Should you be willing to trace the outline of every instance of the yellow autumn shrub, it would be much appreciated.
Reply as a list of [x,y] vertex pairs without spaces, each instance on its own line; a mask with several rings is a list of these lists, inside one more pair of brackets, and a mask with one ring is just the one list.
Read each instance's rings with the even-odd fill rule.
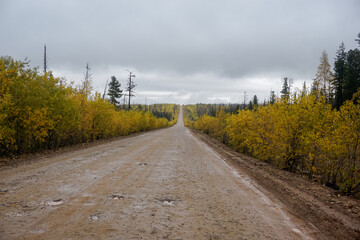
[[302,92],[298,92],[286,99],[278,99],[276,103],[257,107],[252,110],[242,110],[230,116],[219,112],[214,118],[206,114],[197,119],[195,112],[195,106],[186,106],[184,113],[186,125],[199,130],[227,143],[237,151],[254,156],[263,161],[273,164],[279,168],[294,172],[299,172],[303,175],[317,180],[334,188],[338,188],[347,194],[355,194],[360,193],[360,92],[354,96],[353,101],[346,102],[339,110],[333,109],[331,105],[325,102],[325,98],[316,94],[306,94]]

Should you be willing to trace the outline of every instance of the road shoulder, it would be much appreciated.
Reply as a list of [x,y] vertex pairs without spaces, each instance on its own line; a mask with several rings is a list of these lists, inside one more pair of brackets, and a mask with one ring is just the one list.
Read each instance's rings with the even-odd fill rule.
[[270,165],[262,162],[256,159],[234,151],[219,141],[213,139],[206,135],[191,129],[194,136],[207,144],[227,161],[231,166],[239,169],[247,174],[273,196],[269,197],[277,198],[285,207],[289,212],[304,220],[317,228],[328,239],[360,239],[360,200],[345,196],[340,195],[339,192],[304,178],[299,175],[282,170],[277,169]]

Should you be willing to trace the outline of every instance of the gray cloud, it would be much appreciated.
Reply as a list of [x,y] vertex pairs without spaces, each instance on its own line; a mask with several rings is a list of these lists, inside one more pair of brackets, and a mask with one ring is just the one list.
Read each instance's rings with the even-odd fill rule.
[[[26,57],[32,60],[33,65],[42,65],[42,56],[43,44],[47,43],[49,67],[59,74],[70,73],[67,78],[75,77],[77,82],[82,75],[85,64],[89,62],[94,72],[94,84],[100,89],[111,75],[123,75],[126,68],[136,69],[138,73],[139,88],[144,92],[155,91],[160,89],[165,92],[174,91],[181,95],[195,95],[201,91],[213,96],[200,95],[198,101],[212,100],[216,96],[230,97],[233,102],[237,98],[232,92],[252,91],[254,88],[249,80],[261,79],[262,83],[257,86],[260,96],[271,90],[264,87],[281,88],[281,77],[290,76],[298,80],[311,80],[315,74],[321,53],[324,49],[328,51],[331,63],[339,44],[343,41],[348,49],[356,47],[354,39],[360,30],[357,25],[360,21],[360,2],[356,0],[337,1],[333,0],[306,1],[302,0],[288,1],[284,0],[272,1],[258,0],[254,1],[186,0],[158,0],[88,1],[2,0],[0,4],[0,25],[1,29],[0,54],[22,59]],[[118,72],[110,72],[111,68]]]

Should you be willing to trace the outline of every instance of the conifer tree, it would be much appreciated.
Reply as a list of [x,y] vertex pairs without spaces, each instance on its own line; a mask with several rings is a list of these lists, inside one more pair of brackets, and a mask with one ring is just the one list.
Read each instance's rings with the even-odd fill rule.
[[43,65],[44,69],[44,73],[47,73],[47,61],[48,63],[47,58],[46,49],[46,45],[44,45],[44,58],[43,63],[44,67]]
[[110,97],[110,103],[116,105],[120,103],[117,99],[121,98],[123,96],[122,92],[124,91],[120,89],[121,85],[118,80],[117,80],[115,76],[111,76],[111,80],[109,84],[108,85],[109,87],[107,95]]
[[320,63],[317,70],[316,77],[313,84],[314,84],[314,88],[318,95],[318,96],[321,95],[325,97],[328,103],[332,103],[333,101],[333,86],[332,88],[333,75],[331,71],[331,67],[329,62],[328,59],[328,55],[326,51],[324,50],[320,59]]
[[349,50],[347,54],[346,67],[346,77],[345,77],[343,93],[344,100],[350,100],[352,97],[354,93],[356,93],[360,86],[360,50],[358,49],[352,49],[354,50]]
[[344,101],[343,96],[343,90],[346,74],[346,57],[345,46],[343,42],[342,42],[339,47],[335,60],[334,67],[334,79],[333,83],[334,93],[334,107],[338,109],[342,105]]
[[254,95],[253,100],[253,104],[254,106],[258,106],[259,102],[258,104],[258,99],[256,95]]
[[270,94],[270,98],[269,102],[270,104],[274,104],[276,100],[275,91],[271,90]]
[[282,99],[288,99],[289,97],[289,86],[288,79],[286,76],[284,79],[283,86],[281,92],[282,95],[281,96]]
[[252,100],[250,100],[248,105],[248,109],[251,110],[255,107],[254,106]]

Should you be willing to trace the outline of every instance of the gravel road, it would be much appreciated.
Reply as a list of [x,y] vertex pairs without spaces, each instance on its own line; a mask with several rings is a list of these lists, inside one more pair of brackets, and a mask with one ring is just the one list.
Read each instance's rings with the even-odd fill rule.
[[294,216],[275,198],[243,172],[226,161],[210,147],[195,136],[183,125],[181,111],[178,124],[170,128],[153,131],[83,149],[70,151],[21,164],[15,167],[6,167],[0,170],[0,239],[315,239],[319,236],[317,228]]

